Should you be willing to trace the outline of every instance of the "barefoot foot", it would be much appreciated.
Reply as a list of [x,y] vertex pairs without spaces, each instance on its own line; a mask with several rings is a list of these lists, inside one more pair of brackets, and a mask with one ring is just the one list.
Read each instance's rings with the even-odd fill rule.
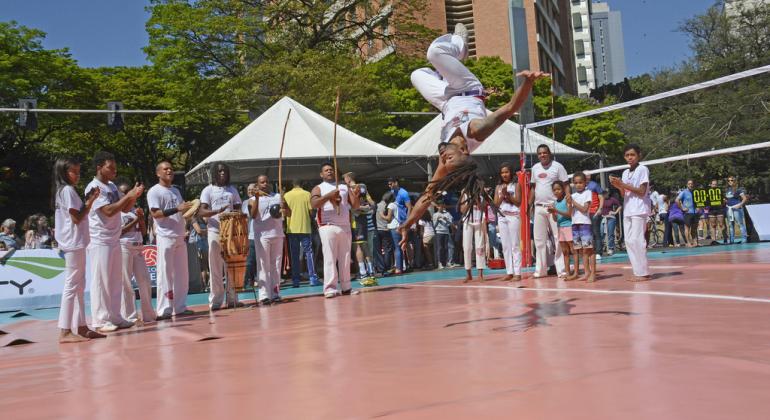
[[68,330],[62,330],[59,337],[59,343],[74,343],[88,341],[91,339],[75,334]]

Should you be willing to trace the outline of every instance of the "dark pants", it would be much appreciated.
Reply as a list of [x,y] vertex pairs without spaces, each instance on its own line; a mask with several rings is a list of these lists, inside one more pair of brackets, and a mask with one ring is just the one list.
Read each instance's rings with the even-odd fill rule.
[[448,246],[450,239],[450,234],[437,233],[434,237],[434,242],[435,258],[436,264],[440,264],[444,266],[448,265],[449,257],[448,259],[449,253]]
[[593,243],[594,252],[601,255],[603,251],[602,218],[601,212],[591,215],[591,223],[592,233],[594,244]]
[[289,251],[291,259],[291,267],[292,283],[295,287],[299,286],[300,282],[301,265],[300,260],[300,251],[304,254],[311,286],[319,284],[315,270],[314,255],[312,243],[312,239],[310,234],[287,234],[289,245]]
[[383,273],[389,270],[393,265],[392,259],[393,257],[393,246],[392,237],[389,231],[376,230],[373,239],[373,255],[375,270],[380,273]]
[[423,263],[422,252],[422,236],[416,232],[410,229],[409,234],[409,241],[411,242],[413,249],[413,261],[410,262],[412,269],[422,268]]
[[257,274],[257,262],[256,257],[255,244],[253,239],[249,239],[249,248],[246,260],[246,269],[244,275],[244,286],[253,286],[255,278]]
[[672,226],[672,244],[675,239],[678,245],[682,245],[680,244],[686,243],[686,238],[685,234],[684,221],[682,220],[675,220],[677,221],[670,222]]

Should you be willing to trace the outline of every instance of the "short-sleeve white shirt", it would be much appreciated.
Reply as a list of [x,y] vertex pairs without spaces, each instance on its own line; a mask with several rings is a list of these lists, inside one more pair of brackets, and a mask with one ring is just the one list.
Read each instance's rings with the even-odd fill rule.
[[[120,243],[127,245],[136,243],[137,244],[143,244],[143,238],[139,227],[139,223],[136,223],[131,229],[121,234],[120,239]],[[123,226],[125,226],[138,218],[135,208],[128,212],[121,212],[121,225],[122,223],[121,232]]]
[[391,220],[387,225],[388,229],[397,229],[399,225],[398,218],[398,207],[396,203],[392,202],[388,204],[386,208],[390,210],[390,215],[391,213],[393,217]]
[[88,246],[90,236],[88,222],[87,218],[76,224],[73,222],[69,212],[70,209],[81,210],[83,204],[74,187],[68,185],[60,189],[56,197],[55,210],[55,235],[59,248],[63,251],[72,251],[82,249]]
[[[200,200],[202,204],[207,204],[211,210],[218,211],[224,208],[228,211],[239,211],[242,201],[235,187],[229,185],[224,187],[215,185],[207,185],[202,192]],[[219,213],[210,217],[208,223],[208,231],[218,233],[220,225],[219,219],[220,215]]]
[[[163,210],[177,208],[183,201],[181,194],[175,186],[167,187],[160,184],[155,184],[149,191],[147,195],[148,204],[150,209],[158,209]],[[156,235],[165,238],[175,238],[184,237],[185,233],[185,222],[181,212],[177,212],[170,216],[154,219]]]
[[258,196],[258,208],[259,212],[256,217],[252,220],[254,234],[255,238],[273,238],[284,237],[283,227],[282,222],[283,218],[273,218],[270,214],[269,210],[272,205],[281,204],[281,196],[276,193],[272,193],[268,196]]
[[547,169],[540,163],[535,164],[532,169],[532,176],[531,183],[535,185],[535,204],[551,204],[555,202],[556,198],[553,193],[552,188],[553,183],[558,180],[566,182],[569,178],[565,168],[558,162],[552,160]]
[[[507,201],[503,200],[500,205],[499,208],[500,211],[507,214],[519,214],[519,208],[513,204]],[[504,187],[509,195],[515,197],[516,187],[515,189],[516,183],[509,183]]]
[[649,169],[642,165],[638,165],[634,172],[627,168],[622,175],[622,182],[630,185],[634,187],[638,187],[647,182],[647,191],[641,196],[624,189],[624,197],[623,212],[624,216],[648,216],[651,212],[651,202],[649,194]]
[[89,213],[89,223],[90,243],[102,245],[119,245],[119,240],[121,233],[121,216],[119,211],[111,216],[105,215],[100,209],[105,206],[116,203],[120,200],[121,194],[113,182],[104,183],[95,178],[87,185],[85,191],[87,197],[89,192],[96,188],[100,189],[100,195],[94,202]]
[[[592,194],[590,190],[586,189],[582,192],[575,192],[571,195],[573,202],[581,205],[590,204],[592,200]],[[591,221],[587,211],[583,212],[579,211],[577,208],[573,207],[572,216],[572,224],[591,224]]]

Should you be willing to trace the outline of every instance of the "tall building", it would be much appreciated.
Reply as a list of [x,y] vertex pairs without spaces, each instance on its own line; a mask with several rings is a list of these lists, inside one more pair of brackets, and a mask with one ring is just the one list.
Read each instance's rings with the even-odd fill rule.
[[577,88],[578,97],[588,97],[591,90],[596,88],[596,82],[594,64],[594,58],[591,25],[592,5],[591,0],[571,0],[572,38],[573,36],[576,72]]
[[611,83],[618,83],[623,81],[626,75],[625,59],[621,15],[620,11],[611,11],[607,3],[593,3],[590,25],[593,37],[593,43],[595,78],[596,87]]
[[[551,73],[554,77],[556,92],[560,94],[564,93],[577,94],[577,85],[575,75],[570,8],[570,0],[430,0],[428,11],[425,18],[425,25],[445,33],[453,30],[456,23],[461,22],[469,28],[469,52],[471,57],[490,56],[497,56],[516,67],[513,49],[513,33],[522,29],[511,27],[515,25],[526,26],[526,45],[527,67],[532,70],[538,70]],[[520,20],[511,19],[516,10],[522,10],[525,18]]]

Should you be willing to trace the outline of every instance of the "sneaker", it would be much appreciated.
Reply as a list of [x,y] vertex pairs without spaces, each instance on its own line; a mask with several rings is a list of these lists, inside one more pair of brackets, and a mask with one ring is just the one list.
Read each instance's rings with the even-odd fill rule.
[[270,306],[272,302],[269,298],[266,298],[259,300],[258,304],[260,305],[258,306]]
[[311,278],[310,281],[310,286],[320,286],[322,285],[322,281],[321,283],[316,277],[315,279]]
[[136,324],[132,321],[126,320],[124,320],[117,324],[117,329],[125,329],[133,327]]
[[336,296],[336,292],[332,292],[331,291],[324,293],[324,297],[328,299],[333,298]]
[[104,325],[95,329],[99,333],[104,333],[113,332],[118,330],[118,326],[115,325],[110,323],[108,323]]
[[282,303],[283,300],[282,299],[279,295],[276,296],[272,298],[272,303]]
[[180,313],[175,314],[178,316],[187,316],[194,315],[195,313],[194,311],[187,309],[183,311]]
[[351,295],[352,291],[352,287],[351,289],[345,290],[344,289],[341,293],[341,295]]
[[597,260],[601,260],[602,258],[601,254],[596,254],[596,258]]
[[[172,318],[172,316],[169,312],[169,314],[158,315],[155,320],[158,321],[167,320]],[[219,308],[215,309],[211,308],[213,309],[211,310],[216,310]]]
[[439,263],[437,267],[437,269],[443,269],[445,268],[443,264]]
[[363,279],[359,281],[359,284],[364,287],[370,287],[377,286],[378,284],[377,280],[373,277],[368,277],[370,278]]
[[455,26],[454,31],[454,35],[456,35],[462,38],[463,42],[467,45],[469,35],[467,27],[462,23],[457,23]]
[[533,275],[534,278],[540,278],[544,276],[542,274],[538,272],[534,272]]
[[613,256],[614,252],[615,251],[609,250],[607,253],[608,256]]

